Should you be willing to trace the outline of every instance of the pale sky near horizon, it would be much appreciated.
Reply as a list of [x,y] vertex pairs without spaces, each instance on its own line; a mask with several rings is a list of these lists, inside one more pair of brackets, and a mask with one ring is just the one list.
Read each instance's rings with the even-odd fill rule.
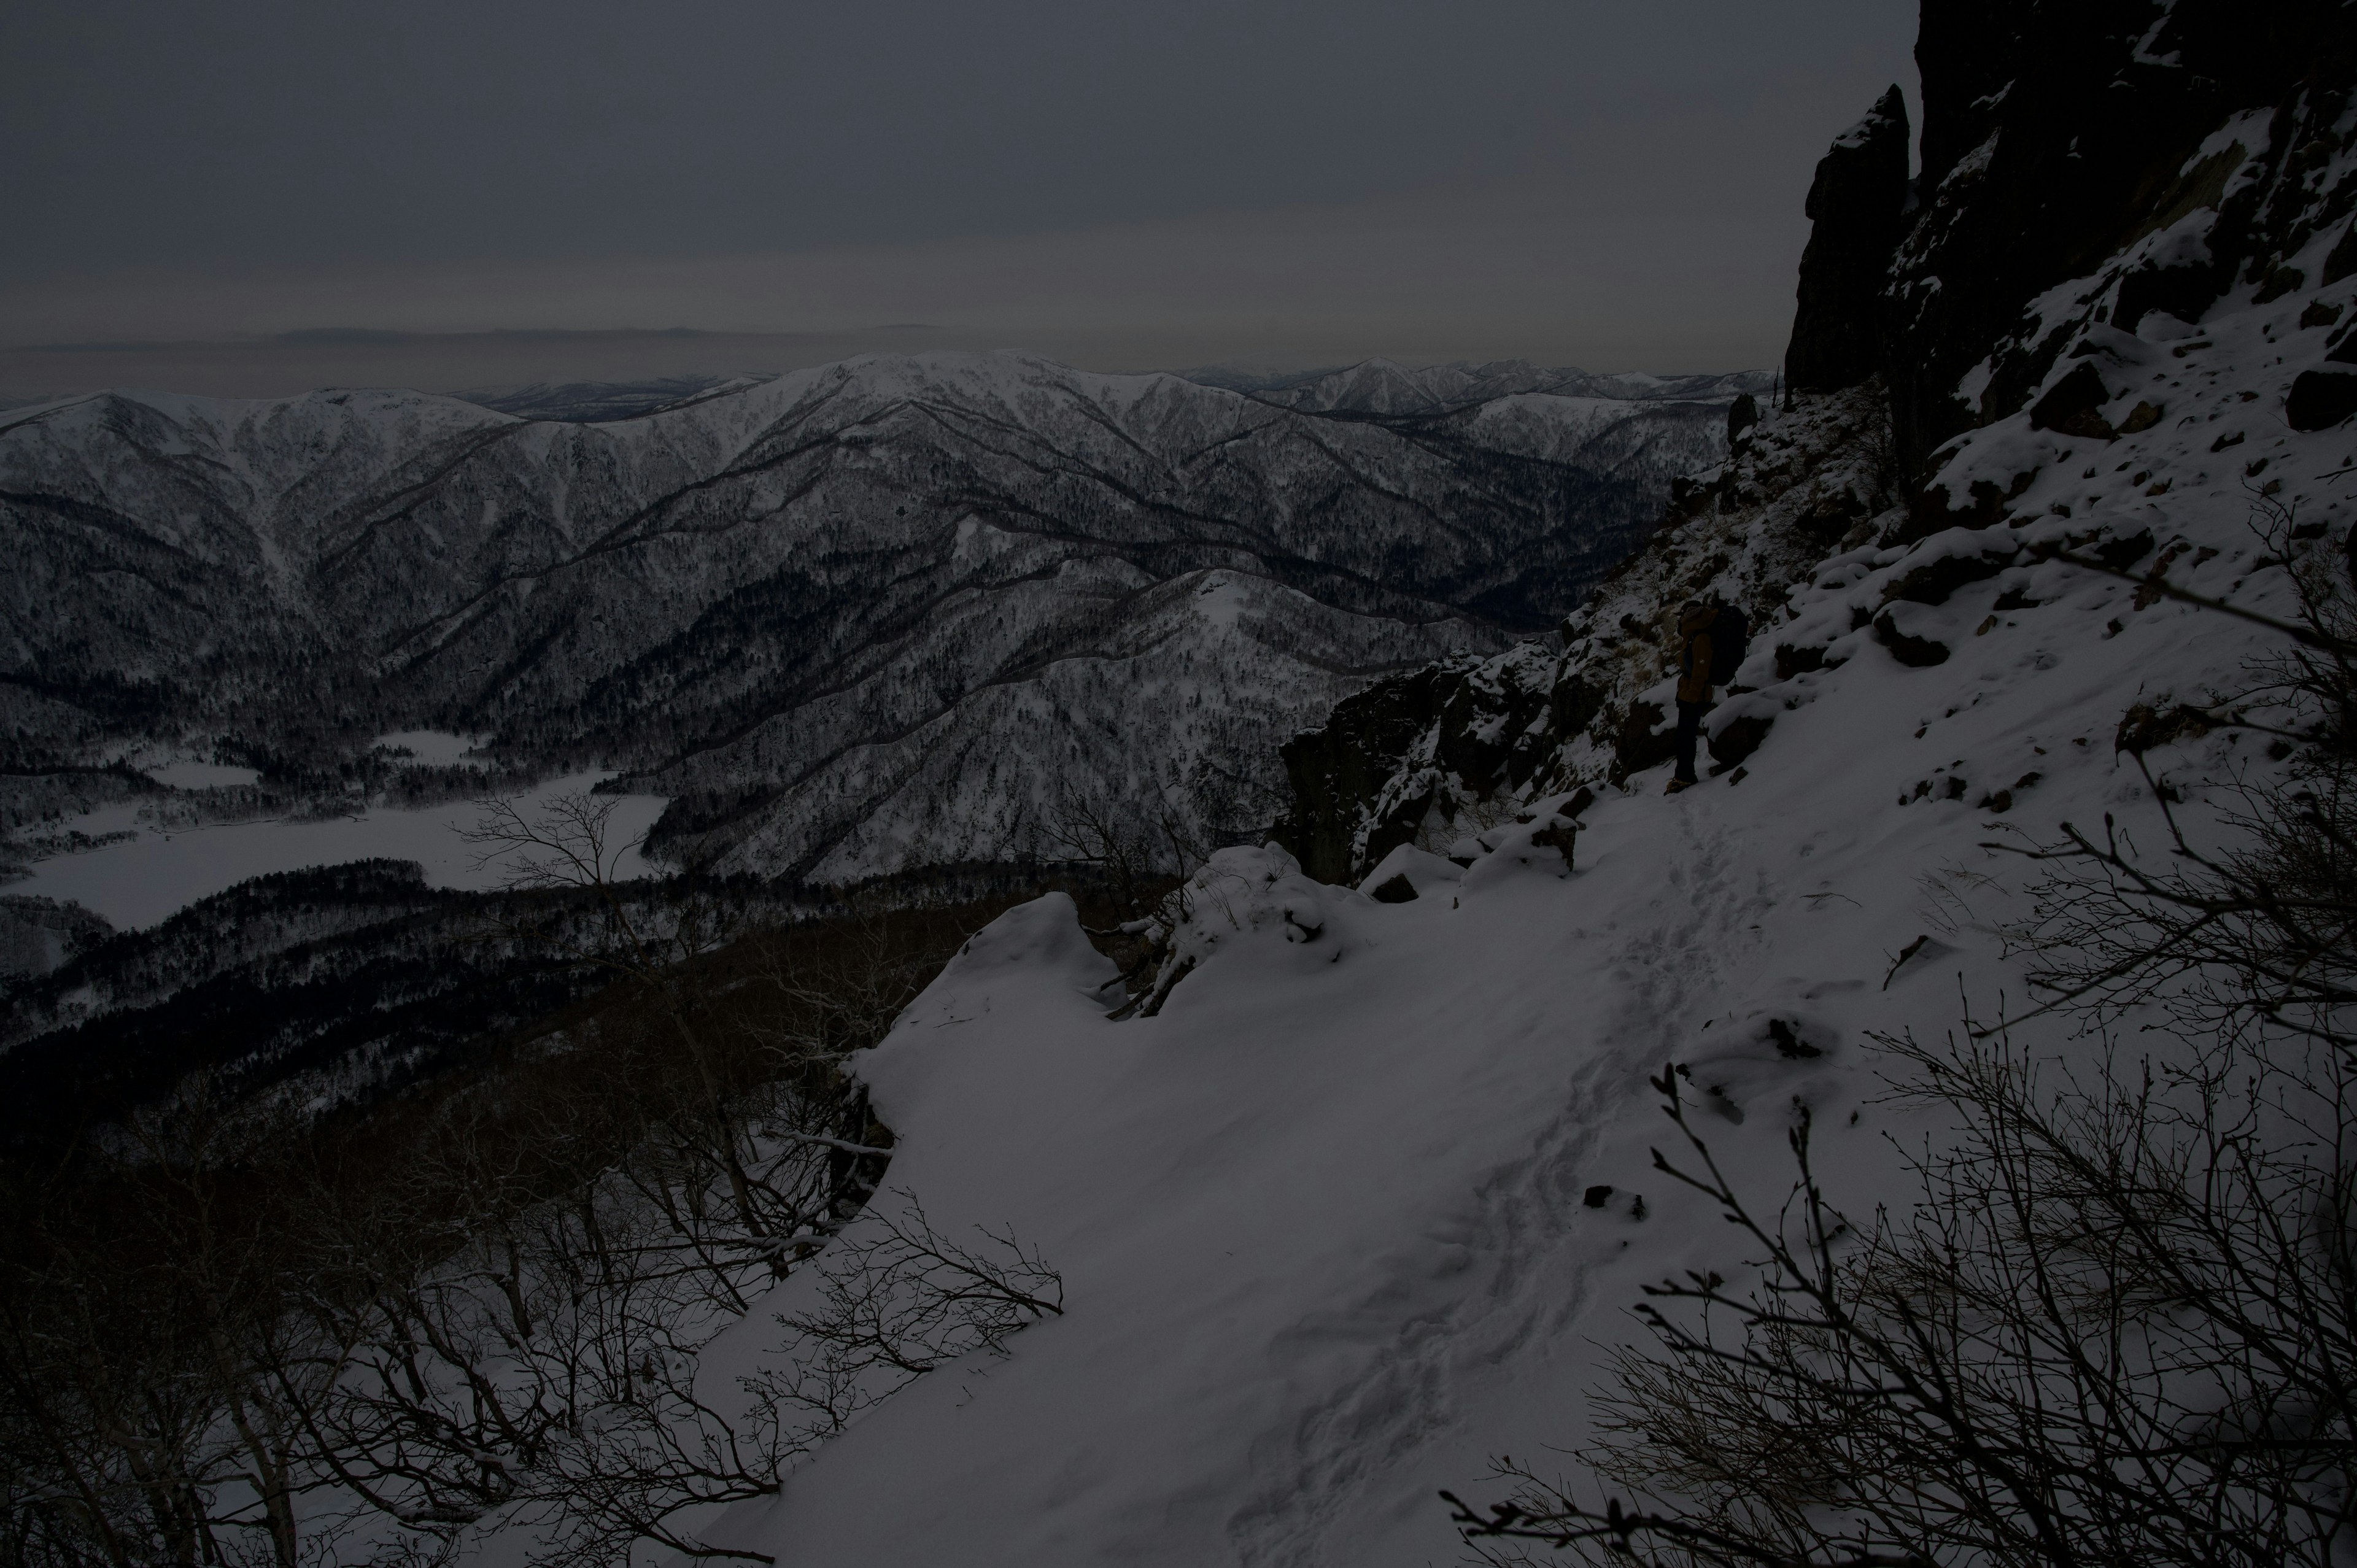
[[[1788,329],[1807,179],[1824,145],[1896,80],[1914,104],[1913,6],[1895,0],[1657,0],[1636,5],[1585,0],[1283,0],[1153,5],[1102,0],[871,0],[860,5],[723,1],[361,5],[19,1],[1,15],[0,396],[134,384],[253,395],[371,381],[443,387],[533,380],[789,368],[871,349],[1020,347],[1100,369],[1513,358],[1599,369],[1712,370],[1773,363]],[[323,328],[413,336],[285,340]]]

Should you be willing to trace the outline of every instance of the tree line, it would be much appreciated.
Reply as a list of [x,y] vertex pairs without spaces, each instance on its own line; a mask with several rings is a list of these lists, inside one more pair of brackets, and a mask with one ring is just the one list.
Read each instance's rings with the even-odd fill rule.
[[[485,1528],[522,1530],[537,1562],[619,1564],[642,1541],[700,1557],[766,1558],[701,1539],[714,1505],[773,1492],[793,1460],[903,1383],[1062,1309],[1056,1273],[1012,1234],[940,1234],[913,1195],[883,1188],[892,1144],[845,1061],[879,1037],[985,910],[881,908],[844,919],[748,930],[723,889],[629,897],[613,884],[607,802],[581,796],[534,820],[494,802],[475,838],[522,886],[574,888],[587,898],[503,903],[481,941],[546,950],[607,982],[541,1034],[390,1101],[320,1114],[283,1096],[252,1097],[206,1073],[70,1148],[0,1167],[0,1560],[12,1564],[271,1564],[449,1561]],[[706,1366],[705,1348],[802,1269],[819,1277],[764,1329],[766,1350],[740,1368]]]

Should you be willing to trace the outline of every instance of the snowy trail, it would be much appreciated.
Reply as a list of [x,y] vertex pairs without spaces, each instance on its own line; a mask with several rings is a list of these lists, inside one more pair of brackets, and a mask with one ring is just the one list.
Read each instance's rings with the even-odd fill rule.
[[1682,842],[1667,858],[1662,888],[1631,930],[1612,940],[1574,929],[1559,953],[1564,972],[1585,978],[1592,1004],[1559,1020],[1564,1075],[1557,1109],[1522,1154],[1502,1165],[1478,1189],[1465,1228],[1469,1279],[1460,1299],[1438,1314],[1405,1322],[1391,1343],[1368,1346],[1366,1371],[1303,1417],[1286,1453],[1262,1462],[1284,1478],[1239,1511],[1231,1530],[1239,1563],[1299,1564],[1365,1561],[1370,1545],[1339,1556],[1327,1548],[1366,1505],[1361,1490],[1383,1478],[1394,1481],[1394,1527],[1415,1536],[1429,1532],[1431,1484],[1413,1462],[1480,1405],[1459,1385],[1550,1343],[1590,1305],[1593,1281],[1564,1247],[1580,1213],[1584,1175],[1605,1127],[1624,1115],[1640,1078],[1694,1025],[1696,1000],[1719,989],[1732,940],[1753,905],[1733,896],[1742,861],[1725,826],[1695,811],[1674,822]]
[[[1663,799],[1658,770],[1589,810],[1571,877],[1501,849],[1405,906],[1307,885],[1321,940],[1300,945],[1250,921],[1150,1019],[1110,1024],[1096,987],[1111,975],[1057,898],[1018,909],[974,940],[865,1069],[902,1142],[891,1174],[946,1227],[1011,1224],[1064,1272],[1070,1316],[1026,1332],[1007,1362],[928,1380],[824,1449],[770,1506],[733,1515],[722,1534],[807,1563],[1421,1565],[1458,1555],[1436,1487],[1483,1498],[1490,1455],[1539,1456],[1578,1438],[1602,1341],[1625,1337],[1642,1281],[1738,1261],[1716,1217],[1648,1167],[1665,1129],[1644,1079],[1674,1059],[1691,1068],[1687,1097],[1722,1160],[1773,1200],[1790,1178],[1783,1140],[1798,1099],[1818,1116],[1823,1163],[1842,1200],[1870,1206],[1892,1193],[1893,1145],[1925,1130],[1886,1106],[1859,1043],[1867,1030],[1953,1024],[1960,985],[1982,998],[2017,982],[1988,940],[1949,929],[1893,976],[1891,961],[1926,928],[1923,878],[1953,865],[1986,865],[1989,816],[1944,797],[1898,804],[1912,780],[1962,757],[1976,781],[2014,778],[2027,757],[2050,770],[2009,821],[2040,830],[2128,803],[2140,786],[2104,740],[2137,669],[2166,646],[2180,672],[2231,669],[2244,633],[2167,606],[2145,614],[2137,647],[2101,634],[2115,591],[2097,585],[2012,639],[1959,638],[1959,657],[1932,672],[1905,669],[1869,648],[1781,723],[1749,780]],[[1824,1058],[1784,1061],[1760,1035],[1769,1013],[1801,1020]],[[1996,584],[1961,594],[1948,618],[1972,624]],[[757,1313],[736,1353],[755,1355],[767,1320]],[[1600,1210],[1582,1201],[1590,1184],[1617,1189]],[[1972,705],[1973,694],[2004,683],[2009,700]]]
[[1706,1020],[1756,987],[1775,889],[1740,796],[1662,800],[1649,792],[1597,807],[1575,877],[1492,861],[1403,907],[1327,889],[1322,947],[1247,938],[1181,985],[1160,1018],[1112,1025],[1094,989],[1110,975],[1057,898],[1025,908],[983,933],[910,1012],[866,1070],[902,1143],[892,1173],[945,1226],[1010,1223],[1064,1271],[1070,1316],[1025,1333],[1011,1361],[916,1388],[827,1448],[771,1508],[736,1516],[726,1532],[809,1562],[1425,1563],[1455,1550],[1434,1487],[1475,1486],[1501,1437],[1500,1408],[1522,1402],[1537,1443],[1563,1435],[1567,1404],[1592,1376],[1581,1324],[1633,1292],[1612,1251],[1648,1223],[1585,1208],[1581,1195],[1624,1128],[1652,1129],[1644,1077],[1690,1048]]
[[[2172,374],[2170,421],[2106,444],[2030,430],[2022,415],[1976,432],[1948,472],[2015,496],[2013,524],[1830,555],[1793,584],[1784,617],[1757,640],[1742,703],[1774,724],[1743,776],[1664,799],[1658,767],[1587,811],[1571,875],[1521,826],[1497,829],[1469,870],[1402,850],[1422,896],[1396,906],[1306,881],[1279,850],[1222,851],[1225,925],[1197,919],[1203,960],[1154,1019],[1108,1022],[1110,972],[1060,897],[1016,909],[973,940],[861,1067],[899,1141],[890,1174],[946,1230],[1009,1226],[1063,1273],[1068,1314],[1018,1336],[1008,1359],[928,1378],[816,1454],[772,1502],[727,1514],[712,1537],[807,1565],[1239,1564],[1246,1568],[1416,1568],[1461,1557],[1436,1489],[1493,1499],[1492,1455],[1570,1470],[1611,1345],[1642,1337],[1626,1315],[1645,1283],[1694,1268],[1742,1278],[1743,1250],[1717,1210],[1652,1167],[1650,1147],[1676,1152],[1647,1078],[1680,1063],[1679,1090],[1722,1169],[1771,1215],[1793,1177],[1787,1134],[1806,1111],[1818,1174],[1833,1201],[1859,1219],[1910,1200],[1903,1151],[1945,1135],[1931,1109],[1890,1099],[1871,1041],[1901,1030],[1929,1038],[2023,997],[2022,969],[2004,942],[2032,869],[1989,846],[2118,819],[2158,848],[2159,819],[2140,772],[2114,739],[2130,703],[2209,702],[2239,685],[2270,633],[2038,557],[2038,546],[2141,537],[2179,585],[2276,616],[2294,607],[2281,560],[2246,525],[2260,469],[2334,553],[2351,517],[2345,436],[2288,432],[2278,412],[2291,378],[2323,351],[2299,299],[2230,302],[2201,325],[2212,368]],[[2263,737],[2222,728],[2156,750],[2198,832],[2225,799],[2201,781],[2273,768]],[[1987,548],[2013,564],[1924,603],[1900,596],[1908,574],[1953,553]],[[775,1332],[757,1311],[713,1364],[758,1361]],[[1941,659],[1901,664],[1870,626],[1888,613]],[[1776,676],[1775,643],[1822,649],[1822,668]],[[1771,1018],[1807,1047],[1780,1049]]]

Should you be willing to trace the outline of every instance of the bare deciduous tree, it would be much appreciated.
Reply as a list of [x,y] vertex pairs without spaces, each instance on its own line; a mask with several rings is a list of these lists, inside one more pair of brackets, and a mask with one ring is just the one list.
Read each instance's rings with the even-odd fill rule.
[[1505,1463],[1514,1495],[1480,1511],[1450,1498],[1465,1536],[1494,1561],[1514,1561],[1512,1542],[1540,1542],[1594,1562],[1825,1568],[1979,1562],[2049,1565],[2315,1565],[2335,1562],[2357,1473],[2356,1097],[2341,1060],[2198,1053],[2173,1069],[2045,1078],[2001,1030],[1928,1047],[1904,1036],[1888,1042],[1919,1087],[1961,1119],[1962,1140],[1915,1161],[1920,1193],[1910,1212],[1855,1226],[1827,1202],[1812,1171],[1806,1115],[1791,1136],[1799,1178],[1778,1216],[1751,1209],[1685,1119],[1674,1073],[1655,1081],[1687,1147],[1684,1163],[1656,1154],[1657,1168],[1713,1199],[1752,1245],[1748,1290],[1712,1272],[1652,1286],[1641,1309],[1655,1343],[1621,1351],[1599,1403],[1598,1439],[1577,1455],[1597,1479],[1585,1486]]
[[[537,1041],[496,1053],[476,1076],[371,1114],[317,1122],[226,1101],[203,1085],[84,1155],[66,1177],[7,1170],[25,1187],[0,1257],[0,1448],[10,1564],[309,1564],[354,1552],[378,1562],[440,1565],[481,1530],[528,1523],[546,1561],[619,1564],[640,1541],[692,1556],[759,1557],[702,1541],[692,1510],[772,1491],[791,1461],[909,1377],[955,1356],[997,1349],[1015,1327],[1061,1305],[1052,1272],[1007,1238],[963,1246],[935,1235],[909,1199],[830,1246],[868,1205],[891,1145],[844,1058],[879,1039],[955,937],[942,920],[874,918],[748,937],[726,887],[687,880],[620,884],[608,802],[575,796],[541,817],[493,802],[474,842],[510,868],[516,885],[494,936],[608,974],[615,983]],[[790,1322],[769,1376],[732,1387],[704,1365],[706,1347],[781,1279],[808,1262],[822,1270],[821,1306]]]
[[[2121,746],[2138,759],[2162,741],[2228,723],[2273,737],[2281,777],[2246,768],[2197,843],[2168,779],[2144,772],[2161,815],[2166,854],[2148,860],[2115,822],[2025,851],[2040,868],[2029,920],[2005,932],[2032,956],[2040,1007],[1926,1047],[1907,1034],[1882,1039],[1904,1090],[1950,1111],[1959,1135],[1914,1157],[1919,1193],[1910,1211],[1854,1226],[1829,1204],[1811,1170],[1806,1116],[1792,1134],[1799,1180],[1774,1218],[1749,1208],[1685,1121],[1674,1073],[1656,1081],[1686,1143],[1685,1162],[1656,1165],[1717,1202],[1751,1244],[1749,1289],[1708,1272],[1655,1286],[1641,1311],[1654,1341],[1620,1353],[1581,1481],[1501,1461],[1512,1495],[1480,1509],[1448,1498],[1467,1541],[1493,1562],[1544,1546],[1598,1562],[1829,1568],[1975,1563],[2136,1567],[2336,1563],[2345,1556],[2357,1482],[2357,607],[2339,552],[2302,541],[2289,509],[2262,507],[2258,528],[2299,585],[2301,618],[2239,698],[2127,715]],[[2077,1025],[2083,1038],[2136,1023],[2150,1052],[2131,1061],[2112,1051],[2074,1075],[2021,1042],[2029,1023]],[[2166,552],[2139,590],[2266,620],[2168,584]]]

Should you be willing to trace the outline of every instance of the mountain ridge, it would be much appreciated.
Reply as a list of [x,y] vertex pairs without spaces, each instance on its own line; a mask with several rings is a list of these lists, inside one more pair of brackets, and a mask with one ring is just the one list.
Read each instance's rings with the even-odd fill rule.
[[[116,393],[60,402],[0,423],[0,519],[28,566],[5,603],[0,713],[20,768],[79,764],[125,735],[167,739],[232,760],[285,754],[343,768],[367,735],[420,727],[493,733],[503,757],[551,768],[602,763],[678,801],[659,832],[666,849],[737,871],[857,879],[918,863],[1011,854],[1060,788],[1037,747],[1070,756],[1103,711],[1155,721],[1144,769],[1100,739],[1081,748],[1084,788],[1203,797],[1205,815],[1242,822],[1271,814],[1273,742],[1372,675],[1544,628],[1642,534],[1672,478],[1719,451],[1731,379],[1629,385],[1644,397],[1535,391],[1577,374],[1516,366],[1375,371],[1382,407],[1341,384],[1308,383],[1301,408],[1168,375],[1098,376],[1020,354],[877,356],[697,392],[631,418],[591,424],[526,417],[432,393],[330,391],[268,403]],[[1025,776],[1016,815],[974,798],[943,812],[936,797],[955,783],[923,750]],[[1060,667],[1075,659],[1135,662],[1134,683],[1193,714],[1209,702],[1232,722],[1190,721]],[[990,737],[1010,688],[1041,685],[1020,704],[1048,712],[1022,756]],[[1173,607],[1232,589],[1251,601],[1190,619]]]

